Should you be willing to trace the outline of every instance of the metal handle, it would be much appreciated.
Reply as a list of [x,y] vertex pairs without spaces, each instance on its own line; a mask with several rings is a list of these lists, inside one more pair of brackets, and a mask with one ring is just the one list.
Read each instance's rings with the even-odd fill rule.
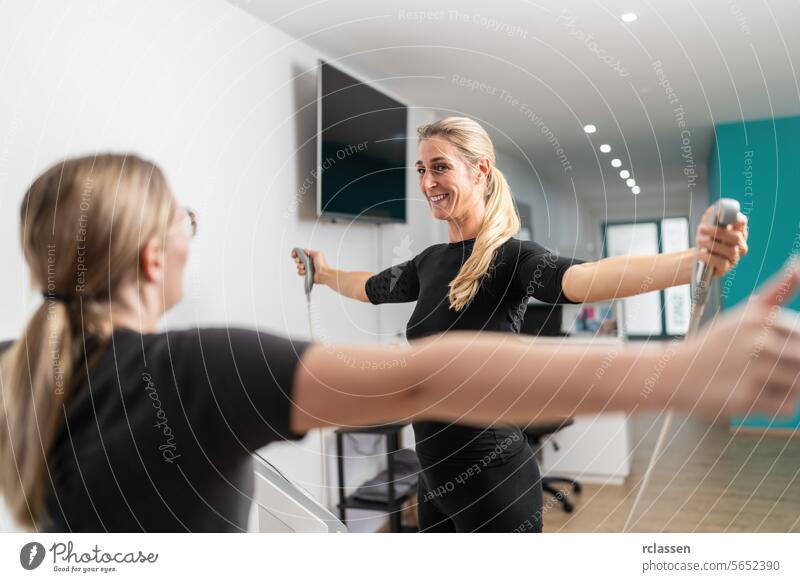
[[[687,335],[693,335],[697,332],[706,304],[714,273],[714,267],[698,261],[695,270],[695,287],[692,294],[692,311]],[[725,227],[729,225],[735,225],[740,211],[740,205],[738,201],[730,198],[721,198],[715,205],[711,214],[704,223]]]
[[309,257],[302,248],[296,247],[293,250],[303,263],[305,270],[304,286],[306,295],[310,294],[314,284],[314,277],[315,273],[313,261]]

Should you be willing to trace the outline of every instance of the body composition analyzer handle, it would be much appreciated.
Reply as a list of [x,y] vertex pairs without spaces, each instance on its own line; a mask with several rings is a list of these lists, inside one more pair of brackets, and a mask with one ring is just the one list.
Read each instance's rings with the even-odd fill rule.
[[[692,312],[687,336],[692,335],[699,329],[699,325],[707,300],[713,276],[714,270],[712,266],[698,261],[695,270],[695,287],[692,294]],[[721,198],[714,206],[711,215],[706,219],[706,223],[724,227],[735,225],[740,211],[740,205],[738,201],[730,198]]]
[[296,247],[293,250],[303,263],[305,270],[304,288],[306,295],[310,295],[312,289],[314,284],[314,278],[315,274],[313,261],[307,255],[302,248]]

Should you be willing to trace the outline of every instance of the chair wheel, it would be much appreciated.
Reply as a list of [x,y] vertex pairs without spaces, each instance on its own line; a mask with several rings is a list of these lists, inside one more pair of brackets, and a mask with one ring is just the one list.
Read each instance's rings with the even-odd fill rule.
[[573,491],[578,494],[582,492],[582,487],[580,483],[576,482],[573,486]]
[[574,507],[572,503],[564,499],[562,503],[564,511],[568,513],[572,513],[574,509]]

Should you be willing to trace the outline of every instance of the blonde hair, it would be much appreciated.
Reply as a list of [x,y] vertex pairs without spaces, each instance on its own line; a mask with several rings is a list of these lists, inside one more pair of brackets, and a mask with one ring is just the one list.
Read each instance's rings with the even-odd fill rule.
[[461,117],[449,117],[418,128],[418,136],[422,139],[440,136],[448,140],[468,164],[476,166],[482,158],[490,159],[491,167],[487,177],[485,197],[486,211],[471,254],[449,286],[450,308],[460,312],[473,299],[479,288],[481,281],[487,274],[498,249],[520,230],[520,221],[508,183],[501,171],[496,168],[494,147],[489,136],[482,126],[472,119]]
[[155,164],[130,155],[109,154],[64,160],[50,168],[35,180],[25,194],[21,207],[21,243],[33,286],[48,295],[29,320],[21,337],[0,358],[0,406],[0,489],[14,518],[22,527],[35,528],[47,519],[45,503],[48,482],[52,485],[47,459],[66,414],[66,406],[91,362],[85,360],[84,345],[104,346],[112,331],[108,306],[122,278],[137,268],[141,248],[150,238],[165,232],[172,212],[172,195],[163,174]]

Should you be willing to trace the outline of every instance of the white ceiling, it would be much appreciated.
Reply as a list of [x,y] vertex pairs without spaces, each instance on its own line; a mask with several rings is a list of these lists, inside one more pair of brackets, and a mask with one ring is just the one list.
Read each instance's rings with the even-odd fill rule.
[[[315,48],[368,81],[377,81],[412,106],[436,109],[443,114],[465,114],[480,120],[490,131],[498,148],[528,159],[548,188],[571,190],[595,205],[630,203],[632,196],[608,161],[617,155],[643,188],[638,201],[688,196],[691,190],[684,171],[693,161],[699,174],[697,191],[704,192],[706,165],[715,123],[800,114],[800,85],[795,65],[800,63],[800,2],[789,0],[610,0],[606,1],[504,0],[415,0],[368,2],[353,0],[295,0],[290,3],[265,0],[231,0],[235,4]],[[683,158],[681,132],[674,109],[681,106],[685,114],[690,158]],[[565,171],[554,149],[553,138],[558,140],[570,167]],[[464,88],[454,78],[484,83],[485,91]],[[531,118],[534,114],[553,132],[550,141]],[[630,10],[638,15],[638,21],[625,25],[619,17]],[[656,61],[674,94],[660,84]],[[600,154],[596,147],[609,142],[613,155]],[[590,137],[581,128],[591,122],[599,131]]]

